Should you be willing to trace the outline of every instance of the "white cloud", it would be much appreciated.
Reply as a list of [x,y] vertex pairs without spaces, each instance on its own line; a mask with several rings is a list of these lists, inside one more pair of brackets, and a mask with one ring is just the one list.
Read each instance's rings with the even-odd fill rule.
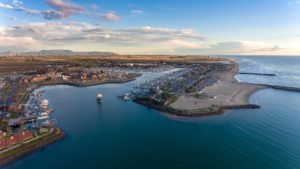
[[178,29],[159,27],[149,27],[151,26],[133,28],[113,29],[107,28],[100,26],[86,23],[70,22],[65,23],[61,22],[50,22],[42,23],[35,23],[18,26],[0,27],[0,33],[1,37],[0,44],[6,44],[0,47],[0,51],[14,50],[15,51],[39,49],[56,49],[87,50],[99,51],[103,50],[121,53],[143,53],[152,54],[157,53],[174,54],[178,53],[187,54],[276,54],[282,52],[283,49],[276,44],[267,44],[263,42],[251,41],[239,41],[219,42],[212,44],[206,41],[207,38],[200,35],[193,29]]
[[14,6],[18,6],[23,5],[23,2],[22,2],[18,0],[13,0],[12,3]]
[[77,14],[79,14],[87,16],[94,18],[99,18],[99,17],[106,21],[117,21],[121,19],[121,17],[111,12],[103,14],[95,12],[92,12],[86,11],[86,7],[93,9],[98,9],[98,7],[96,4],[92,4],[85,6],[75,3],[69,1],[59,0],[46,0],[46,2],[49,6],[51,9],[46,10],[42,12],[44,16],[44,18],[48,20],[59,19],[67,18]]
[[122,31],[132,32],[151,35],[151,34],[163,36],[168,36],[172,35],[172,36],[176,35],[176,37],[180,37],[186,39],[193,39],[203,41],[207,39],[207,37],[202,36],[197,33],[194,29],[180,29],[164,28],[158,27],[144,26],[146,27],[137,28],[133,28],[125,29]]
[[103,14],[103,13],[94,12],[86,11],[86,8],[97,9],[99,7],[95,4],[85,5],[81,5],[70,1],[64,0],[46,0],[46,3],[49,7],[49,9],[44,10],[40,10],[32,9],[25,7],[22,1],[18,0],[14,0],[9,4],[5,4],[0,2],[0,8],[3,8],[22,12],[26,14],[33,15],[41,15],[45,18],[43,19],[51,20],[68,18],[74,15],[82,15],[98,19],[101,18],[106,21],[117,21],[121,19],[121,16],[119,16],[111,12]]
[[187,48],[183,49],[178,47],[175,51],[177,53],[189,54],[198,55],[198,54],[211,55],[258,55],[285,54],[286,50],[278,45],[263,43],[264,42],[250,41],[230,41],[226,42],[217,42],[213,44],[203,44],[197,48]]
[[135,15],[141,15],[145,13],[145,11],[141,10],[131,10],[131,13]]
[[297,1],[291,1],[287,4],[292,5],[299,5],[300,3],[300,1],[299,0]]
[[19,40],[18,44],[22,44],[22,38],[20,41],[20,38],[30,37],[37,42],[43,47],[48,48],[58,46],[67,48],[71,46],[80,46],[82,47],[98,45],[109,46],[117,46],[119,49],[130,48],[131,50],[141,48],[145,48],[146,45],[149,50],[164,48],[167,50],[172,50],[178,48],[190,48],[194,49],[199,47],[199,43],[203,41],[206,37],[199,36],[195,31],[188,29],[174,29],[166,28],[144,27],[133,28],[115,29],[111,29],[86,23],[82,23],[70,22],[69,23],[51,22],[46,23],[35,23],[19,26],[1,27],[3,38],[8,37],[11,39],[15,38]]
[[80,14],[84,12],[85,8],[81,5],[74,3],[61,0],[46,0],[46,2],[52,9],[44,11],[43,14],[45,19],[50,19],[48,20],[55,19],[61,19],[69,17],[75,14]]
[[5,36],[7,37],[0,36],[0,42],[1,46],[0,47],[0,51],[12,51],[19,52],[26,51],[37,50],[42,47],[41,46],[40,42],[37,41],[30,37],[13,37]]
[[231,41],[227,42],[218,42],[214,44],[210,44],[202,45],[201,48],[188,50],[182,49],[176,50],[179,52],[190,54],[232,54],[236,55],[245,54],[276,54],[280,52],[281,52],[282,48],[277,45],[272,45],[261,42],[253,41]]
[[102,19],[106,20],[107,21],[117,21],[121,19],[121,17],[113,13],[105,13],[107,14],[103,14],[101,15]]
[[266,52],[270,52],[280,50],[280,47],[277,45],[269,45],[262,42],[250,41],[233,41],[231,42],[222,42],[215,45],[212,45],[211,48],[217,50],[217,51],[221,51],[225,53],[237,53],[235,54],[244,53],[249,53]]
[[2,3],[0,1],[0,8],[10,9],[14,9],[13,8],[11,5]]
[[2,8],[18,11],[24,12],[26,14],[32,15],[36,15],[41,13],[41,11],[33,9],[27,8],[21,5],[23,5],[23,2],[17,0],[13,0],[11,5],[7,4],[4,4],[0,2],[0,8]]
[[189,41],[178,39],[174,39],[172,40],[166,41],[166,45],[168,45],[178,48],[194,49],[198,49],[200,48],[199,44],[191,41]]
[[41,11],[27,8],[23,7],[19,6],[21,7],[15,8],[15,10],[24,12],[26,14],[32,15],[36,15],[41,14]]

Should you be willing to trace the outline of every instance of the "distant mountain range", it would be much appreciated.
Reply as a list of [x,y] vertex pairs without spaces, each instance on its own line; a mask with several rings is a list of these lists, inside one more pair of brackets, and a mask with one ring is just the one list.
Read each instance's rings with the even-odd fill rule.
[[111,56],[118,55],[117,53],[109,52],[74,52],[70,50],[40,50],[42,51],[34,52],[22,52],[16,53],[18,52],[13,52],[7,51],[9,52],[0,53],[0,56]]

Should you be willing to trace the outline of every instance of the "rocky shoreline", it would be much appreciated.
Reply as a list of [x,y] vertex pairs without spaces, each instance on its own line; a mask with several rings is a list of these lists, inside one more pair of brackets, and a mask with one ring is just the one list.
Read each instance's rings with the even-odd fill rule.
[[217,106],[215,107],[203,109],[191,110],[182,110],[176,109],[166,106],[155,103],[149,100],[141,99],[134,99],[133,102],[147,107],[153,109],[166,113],[170,115],[181,117],[205,117],[215,115],[221,115],[225,113],[227,111],[225,110],[242,109],[258,109],[261,107],[258,105],[254,104],[234,105],[218,107]]

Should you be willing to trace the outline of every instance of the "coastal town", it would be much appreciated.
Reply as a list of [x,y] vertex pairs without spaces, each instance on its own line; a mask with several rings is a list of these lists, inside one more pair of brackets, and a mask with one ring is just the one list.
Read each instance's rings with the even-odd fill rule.
[[[0,60],[0,165],[6,165],[19,158],[63,138],[65,134],[63,130],[59,128],[59,119],[55,119],[51,114],[55,111],[50,105],[48,100],[44,98],[44,91],[39,87],[53,85],[68,85],[82,87],[102,84],[107,83],[123,83],[132,81],[146,72],[159,73],[164,72],[159,77],[150,79],[136,85],[129,91],[118,98],[128,101],[132,100],[134,102],[175,116],[190,117],[198,116],[196,117],[220,114],[229,109],[259,108],[260,105],[250,104],[248,100],[249,96],[256,91],[268,87],[280,89],[278,86],[268,86],[240,83],[234,78],[238,71],[238,64],[233,60],[226,58],[220,58],[205,56],[98,56],[88,57],[76,56],[72,57],[68,56],[46,56],[42,57],[34,56],[11,56],[1,58]],[[97,99],[97,103],[102,103],[102,94],[98,92]],[[296,90],[295,88],[281,88],[287,90]]]
[[[56,126],[58,123],[56,119],[51,118],[51,113],[55,110],[51,108],[50,109],[48,100],[44,99],[44,91],[38,91],[37,89],[42,86],[51,85],[69,85],[81,87],[106,83],[121,83],[133,80],[142,74],[133,71],[129,72],[121,69],[118,70],[113,68],[105,67],[101,68],[82,65],[75,63],[62,63],[50,62],[46,65],[40,66],[40,63],[26,59],[26,63],[30,62],[34,66],[27,70],[23,70],[24,67],[20,66],[17,64],[9,65],[3,62],[0,68],[12,66],[15,71],[10,71],[4,68],[0,73],[0,153],[0,165],[6,164],[25,155],[33,150],[40,148],[48,144],[64,137],[64,132]],[[19,61],[23,59],[17,58],[15,59]]]

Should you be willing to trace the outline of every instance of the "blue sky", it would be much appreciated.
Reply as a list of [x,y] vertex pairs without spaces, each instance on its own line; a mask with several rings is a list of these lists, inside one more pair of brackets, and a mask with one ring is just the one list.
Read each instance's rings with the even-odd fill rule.
[[1,45],[0,51],[32,51],[44,49],[68,49],[76,51],[109,51],[127,54],[242,54],[295,55],[300,54],[299,44],[300,40],[300,0],[186,0],[182,1],[166,0],[153,0],[149,1],[143,0],[101,0],[97,1],[87,0],[0,0],[0,41]]

